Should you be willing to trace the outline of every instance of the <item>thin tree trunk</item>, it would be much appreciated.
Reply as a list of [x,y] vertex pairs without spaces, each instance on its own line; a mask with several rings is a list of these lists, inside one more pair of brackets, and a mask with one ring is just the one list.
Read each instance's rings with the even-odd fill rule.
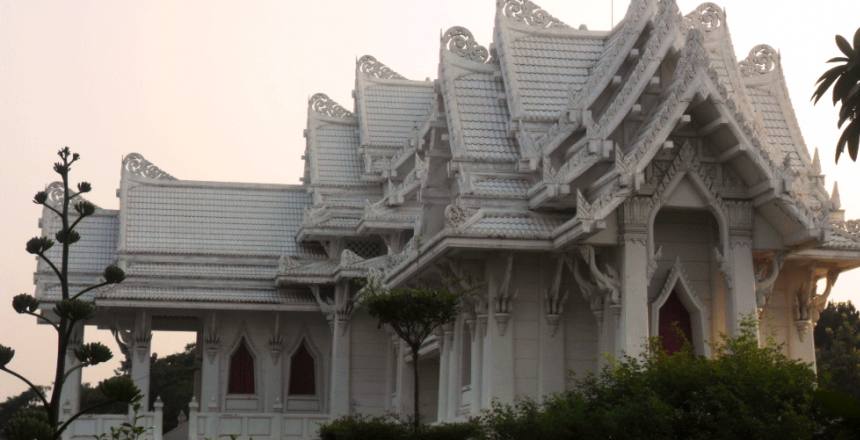
[[418,354],[420,346],[411,346],[413,365],[413,382],[414,386],[413,391],[413,431],[417,433],[419,429],[420,425],[419,395],[419,377]]

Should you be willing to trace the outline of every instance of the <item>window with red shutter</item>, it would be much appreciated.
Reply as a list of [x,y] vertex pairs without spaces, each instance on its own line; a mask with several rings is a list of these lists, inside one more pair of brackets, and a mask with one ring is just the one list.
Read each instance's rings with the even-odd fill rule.
[[246,345],[243,337],[239,345],[233,353],[230,359],[228,387],[228,394],[255,394],[254,366],[254,360]]
[[305,341],[302,341],[298,348],[293,354],[290,361],[289,395],[316,395],[315,372],[315,360],[307,348]]

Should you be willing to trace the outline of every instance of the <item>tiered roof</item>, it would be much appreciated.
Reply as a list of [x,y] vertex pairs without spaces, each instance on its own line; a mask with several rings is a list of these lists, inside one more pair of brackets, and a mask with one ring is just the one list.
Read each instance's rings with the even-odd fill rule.
[[[134,153],[124,160],[120,212],[102,210],[86,224],[85,238],[76,249],[78,275],[95,277],[105,264],[116,260],[128,267],[129,281],[100,295],[113,300],[275,304],[285,307],[314,307],[314,300],[305,286],[361,276],[369,270],[384,270],[390,283],[405,281],[420,263],[426,266],[456,247],[561,251],[612,227],[617,208],[632,196],[659,197],[665,181],[680,169],[694,171],[719,206],[748,203],[786,239],[782,246],[852,267],[860,263],[860,236],[855,223],[843,221],[837,196],[826,193],[817,158],[810,158],[788,96],[778,52],[766,45],[756,46],[744,60],[737,61],[723,9],[709,2],[683,17],[673,0],[633,0],[624,19],[611,31],[592,31],[567,25],[529,0],[498,0],[493,44],[480,44],[465,27],[452,27],[440,37],[439,80],[409,80],[370,55],[356,60],[354,113],[320,93],[309,99],[303,186],[179,181]],[[710,147],[673,143],[675,139],[704,138]]]

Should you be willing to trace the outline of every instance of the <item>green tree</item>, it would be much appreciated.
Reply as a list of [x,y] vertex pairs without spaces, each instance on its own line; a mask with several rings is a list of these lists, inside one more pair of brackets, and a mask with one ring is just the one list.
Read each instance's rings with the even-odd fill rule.
[[194,374],[199,368],[196,350],[196,344],[187,344],[183,352],[171,354],[162,358],[154,354],[150,369],[150,395],[152,400],[159,396],[164,404],[163,413],[164,432],[168,432],[177,426],[180,413],[188,413],[188,407],[194,391]]
[[842,391],[860,400],[860,311],[850,302],[829,303],[822,313],[814,331],[819,382],[824,388]]
[[365,288],[360,302],[373,317],[379,321],[380,326],[387,325],[409,347],[412,357],[413,383],[413,428],[416,433],[420,427],[419,392],[419,351],[422,344],[437,328],[454,320],[459,310],[459,295],[443,289],[410,287],[390,289],[384,288],[379,279],[370,279]]
[[837,46],[844,56],[834,57],[827,62],[840,64],[829,69],[817,80],[817,87],[812,98],[816,104],[833,86],[832,97],[833,105],[841,104],[837,126],[841,129],[847,123],[837,144],[836,155],[837,163],[847,144],[849,154],[852,160],[856,161],[860,142],[860,29],[858,29],[854,36],[853,46],[843,37],[839,35],[835,37]]
[[[11,304],[17,313],[29,315],[50,326],[57,332],[56,359],[54,379],[50,395],[9,366],[16,352],[11,348],[0,344],[0,369],[24,382],[34,393],[39,401],[45,414],[46,422],[35,418],[27,419],[33,424],[46,424],[55,440],[76,419],[83,414],[118,401],[130,403],[139,398],[140,393],[128,378],[113,378],[103,382],[98,386],[108,400],[84,409],[65,420],[60,421],[61,389],[71,372],[107,361],[113,357],[110,349],[99,343],[83,344],[73,351],[79,363],[70,369],[66,365],[66,353],[75,329],[95,315],[95,303],[82,298],[86,293],[101,287],[122,282],[126,276],[119,267],[112,265],[104,269],[102,281],[73,293],[69,281],[70,249],[82,238],[76,228],[84,220],[95,213],[96,206],[80,197],[92,189],[88,182],[77,183],[77,191],[71,190],[69,175],[73,165],[81,157],[66,147],[57,152],[60,160],[54,164],[53,170],[61,177],[62,193],[54,199],[47,191],[40,191],[35,194],[33,202],[44,207],[59,218],[61,226],[52,239],[48,237],[34,237],[25,244],[27,252],[37,256],[53,271],[60,286],[60,297],[50,310],[42,306],[34,296],[24,293],[15,296]],[[56,243],[61,243],[60,261],[53,261],[47,253]]]

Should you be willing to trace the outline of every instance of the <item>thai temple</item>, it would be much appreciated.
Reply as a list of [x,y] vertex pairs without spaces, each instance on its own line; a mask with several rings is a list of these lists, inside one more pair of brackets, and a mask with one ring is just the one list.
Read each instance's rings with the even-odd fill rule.
[[[815,363],[812,330],[840,272],[860,266],[860,222],[845,221],[837,189],[826,191],[817,152],[811,156],[793,111],[777,50],[765,44],[736,55],[723,8],[710,3],[682,13],[674,0],[633,0],[623,19],[609,31],[569,25],[528,0],[498,0],[492,41],[479,41],[464,27],[452,27],[441,35],[437,80],[410,80],[371,55],[357,59],[352,103],[337,103],[322,93],[311,96],[308,105],[301,185],[181,180],[135,153],[125,155],[118,193],[119,209],[100,209],[79,227],[83,238],[72,250],[73,282],[88,286],[113,262],[128,272],[126,282],[92,292],[99,313],[86,327],[113,330],[131,362],[131,376],[147,396],[143,421],[161,424],[161,400],[148,394],[152,331],[196,331],[199,368],[186,428],[189,440],[235,435],[243,439],[315,439],[318,423],[347,414],[411,413],[413,388],[420,387],[420,408],[427,422],[455,421],[479,414],[493,402],[544,396],[571,387],[571,379],[595,372],[613,357],[641,355],[649,338],[660,337],[666,350],[677,350],[686,338],[701,355],[709,355],[711,344],[755,322],[760,339],[776,341],[793,358]],[[359,280],[375,277],[387,287],[424,285],[470,290],[455,321],[424,342],[418,359],[362,308]],[[84,439],[126,419],[124,415],[90,415],[76,421],[65,438]],[[35,279],[39,300],[50,305],[60,291],[48,266],[39,263]],[[79,369],[62,394],[66,415],[79,409]],[[59,227],[54,216],[44,211],[40,225],[49,237]],[[421,366],[418,384],[411,379],[412,364]],[[62,190],[52,186],[54,201]]]

